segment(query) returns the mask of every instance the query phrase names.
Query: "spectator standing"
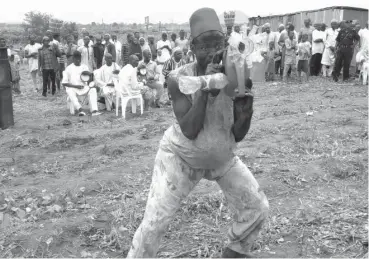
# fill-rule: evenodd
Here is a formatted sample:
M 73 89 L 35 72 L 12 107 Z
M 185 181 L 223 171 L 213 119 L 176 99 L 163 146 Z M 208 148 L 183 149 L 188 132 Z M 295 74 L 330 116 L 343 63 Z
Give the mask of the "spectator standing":
M 353 50 L 355 41 L 359 41 L 360 37 L 357 33 L 346 21 L 342 21 L 340 25 L 341 29 L 338 34 L 336 40 L 336 59 L 334 63 L 334 68 L 332 73 L 333 81 L 337 82 L 343 65 L 343 81 L 347 81 L 350 76 L 350 65 L 353 54 Z
M 93 47 L 89 45 L 90 39 L 88 36 L 85 36 L 84 41 L 85 45 L 78 48 L 78 50 L 81 54 L 81 64 L 86 66 L 87 68 L 88 66 L 88 71 L 92 73 L 96 67 L 95 62 Z
M 337 82 L 342 68 L 343 66 L 343 81 L 347 81 L 349 78 L 349 70 L 351 61 L 353 54 L 353 49 L 355 41 L 359 41 L 361 39 L 357 33 L 346 21 L 342 21 L 340 24 L 341 29 L 338 34 L 336 40 L 336 56 L 334 68 L 332 75 L 334 81 Z
M 311 26 L 311 20 L 310 18 L 306 18 L 304 21 L 304 27 L 301 28 L 298 38 L 298 40 L 299 44 L 302 40 L 302 36 L 303 34 L 307 34 L 308 36 L 308 40 L 312 45 L 312 35 L 315 27 Z
M 132 36 L 132 41 L 130 43 L 130 51 L 129 56 L 134 55 L 139 58 L 141 58 L 142 53 L 140 44 L 139 43 L 139 39 L 137 39 L 136 36 L 139 36 L 139 33 L 137 32 L 135 32 L 135 37 L 133 37 Z M 128 63 L 129 65 L 129 62 Z
M 277 52 L 278 56 L 275 60 L 275 74 L 279 74 L 282 79 L 283 73 L 283 67 L 281 66 L 282 56 L 282 48 L 279 44 L 277 44 L 276 49 L 276 54 Z M 278 28 L 278 31 L 276 32 L 275 33 L 277 41 L 277 42 L 278 43 L 280 37 L 281 33 L 284 29 L 284 25 L 282 24 L 280 24 Z
M 34 36 L 30 36 L 29 40 L 29 44 L 25 47 L 25 57 L 29 59 L 28 60 L 29 71 L 31 75 L 35 91 L 38 92 L 37 77 L 37 73 L 39 68 L 38 65 L 38 50 L 43 47 L 42 46 L 41 44 L 35 42 L 35 38 Z
M 116 35 L 112 35 L 112 40 L 115 47 L 116 53 L 116 64 L 120 65 L 121 64 L 122 46 L 121 42 L 117 40 L 117 36 Z
M 104 55 L 105 47 L 102 43 L 102 40 L 101 35 L 100 37 L 96 37 L 96 42 L 93 46 L 94 56 L 97 70 L 98 69 L 102 67 L 102 66 Z
M 176 42 L 177 37 L 176 33 L 172 33 L 171 35 L 171 39 L 170 43 L 171 45 L 171 49 L 174 49 L 176 46 L 175 42 Z
M 77 42 L 78 47 L 83 47 L 85 44 L 84 40 L 86 36 L 89 37 L 89 32 L 87 31 L 83 31 L 82 34 L 82 38 L 78 40 L 78 44 Z M 93 41 L 89 38 L 89 46 L 92 46 L 93 45 Z
M 311 57 L 311 48 L 312 48 L 311 44 L 308 39 L 309 39 L 309 35 L 310 34 L 306 33 L 302 35 L 301 40 L 301 41 L 298 45 L 298 50 L 297 48 L 298 55 L 297 74 L 298 74 L 299 82 L 302 82 L 301 76 L 301 72 L 304 72 L 306 76 L 306 81 L 308 81 L 309 75 L 309 60 Z
M 68 66 L 73 63 L 73 54 L 76 50 L 77 52 L 78 47 L 74 42 L 74 37 L 73 35 L 69 35 L 67 38 L 66 56 L 67 58 L 67 66 Z
M 359 74 L 358 65 L 356 61 L 356 56 L 359 51 L 360 47 L 360 42 L 359 40 L 355 40 L 354 42 L 353 51 L 353 56 L 351 60 L 350 67 L 350 75 L 354 78 Z M 351 24 L 351 26 L 357 33 L 361 30 L 361 26 L 358 20 L 353 20 Z
M 157 42 L 157 50 L 161 50 L 162 52 L 162 59 L 164 59 L 166 61 L 170 59 L 171 57 L 171 52 L 172 50 L 170 41 L 167 38 L 167 34 L 165 33 L 162 34 L 162 39 Z
M 360 50 L 363 50 L 363 48 L 369 46 L 369 34 L 368 25 L 369 21 L 367 21 L 366 24 L 365 28 L 359 30 L 358 34 L 360 37 Z
M 325 26 L 324 24 L 320 24 L 317 26 L 317 30 L 314 30 L 312 34 L 312 42 L 313 40 L 312 47 L 312 56 L 310 62 L 310 74 L 313 76 L 319 76 L 321 69 L 321 65 L 322 55 L 324 50 Z
M 145 39 L 142 36 L 139 40 L 140 45 L 141 49 L 141 60 L 143 60 L 144 59 L 143 54 L 144 51 L 147 50 L 151 53 L 150 47 L 149 46 Z
M 128 62 L 128 61 L 130 53 L 130 45 L 132 41 L 133 37 L 133 35 L 129 33 L 128 33 L 126 37 L 126 42 L 123 43 L 122 50 L 122 58 L 123 66 L 129 63 Z
M 10 57 L 9 58 L 9 62 L 11 70 L 11 76 L 12 88 L 15 93 L 19 94 L 21 93 L 20 88 L 20 72 L 19 74 L 20 68 L 20 60 L 16 60 L 15 57 L 15 53 L 12 53 Z
M 264 57 L 266 61 L 266 68 L 265 75 L 266 81 L 272 81 L 274 80 L 275 70 L 275 63 L 274 59 L 275 59 L 277 54 L 275 50 L 275 40 L 274 42 L 273 40 L 269 42 L 269 46 L 267 51 L 264 55 Z
M 338 36 L 338 29 L 339 25 L 337 20 L 333 19 L 331 21 L 331 28 L 328 28 L 325 32 L 325 36 L 324 40 L 325 48 L 322 57 L 322 62 L 321 60 L 322 67 L 323 77 L 329 77 L 332 75 L 333 67 L 335 60 L 335 53 L 336 49 L 335 49 L 337 34 Z
M 55 83 L 56 73 L 58 70 L 58 64 L 57 57 L 60 57 L 61 55 L 60 51 L 57 45 L 53 44 L 50 44 L 50 40 L 46 35 L 42 40 L 43 45 L 41 49 L 39 49 L 39 69 L 41 73 L 42 71 L 43 83 L 43 90 L 42 94 L 45 98 L 47 95 L 47 86 L 49 77 L 50 77 L 52 86 L 52 95 L 54 95 L 56 91 L 56 85 Z
M 106 53 L 107 53 L 111 54 L 113 58 L 113 62 L 116 62 L 116 51 L 115 46 L 112 41 L 110 35 L 111 34 L 105 34 L 104 37 L 104 43 L 103 43 L 105 46 L 104 57 Z M 105 64 L 105 57 L 103 60 L 103 64 Z
M 296 55 L 297 45 L 297 41 L 295 38 L 294 30 L 293 32 L 292 30 L 288 32 L 288 37 L 290 37 L 285 40 L 285 57 L 284 64 L 283 81 L 287 83 L 287 76 L 289 69 L 296 75 Z
M 181 51 L 182 50 L 186 47 L 188 48 L 189 47 L 188 44 L 188 39 L 185 39 L 185 32 L 182 28 L 179 33 L 180 37 L 177 39 L 176 39 L 175 43 L 175 47 L 180 47 Z
M 154 41 L 154 37 L 153 35 L 149 35 L 148 38 L 148 45 L 149 45 L 152 57 L 152 60 L 155 61 L 157 57 L 157 54 L 156 45 Z

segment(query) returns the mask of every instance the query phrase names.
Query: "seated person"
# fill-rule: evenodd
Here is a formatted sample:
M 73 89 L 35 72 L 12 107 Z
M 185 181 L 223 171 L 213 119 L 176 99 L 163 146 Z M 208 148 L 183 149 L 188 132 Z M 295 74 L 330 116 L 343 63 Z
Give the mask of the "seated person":
M 124 94 L 122 95 L 127 95 L 127 91 L 128 91 L 133 95 L 141 93 L 145 102 L 145 106 L 144 109 L 148 111 L 148 106 L 149 102 L 153 95 L 153 93 L 152 89 L 147 86 L 145 86 L 143 82 L 138 82 L 137 73 L 137 67 L 139 62 L 139 58 L 135 55 L 131 55 L 129 58 L 129 63 L 125 66 L 122 69 L 119 74 L 119 87 L 115 89 L 117 90 L 115 91 L 120 91 Z
M 151 58 L 152 53 L 148 50 L 144 50 L 143 53 L 143 59 L 138 65 L 139 68 L 144 67 L 146 67 L 146 81 L 145 85 L 154 90 L 155 89 L 156 90 L 155 99 L 155 106 L 160 109 L 160 100 L 163 94 L 164 90 L 163 83 L 160 82 L 159 79 L 160 76 L 158 67 L 156 62 L 152 61 Z
M 104 99 L 105 97 L 105 102 L 104 102 L 107 110 L 110 111 L 113 106 L 114 97 L 115 95 L 115 89 L 113 79 L 115 76 L 118 80 L 118 76 L 120 69 L 121 71 L 121 67 L 114 62 L 113 61 L 113 57 L 110 53 L 106 53 L 105 58 L 105 65 L 104 65 L 99 69 L 95 70 L 94 74 L 95 76 L 95 81 L 97 84 L 101 89 L 101 94 Z
M 89 71 L 88 67 L 85 65 L 81 65 L 81 54 L 78 50 L 73 53 L 73 63 L 68 66 L 67 67 L 64 72 L 63 79 L 62 83 L 65 88 L 66 86 L 66 92 L 74 106 L 75 110 L 78 110 L 79 114 L 77 115 L 82 116 L 86 115 L 82 108 L 81 104 L 79 103 L 78 96 L 88 96 L 90 109 L 92 116 L 100 115 L 101 113 L 98 112 L 97 101 L 97 93 L 96 88 L 91 88 L 81 80 L 81 76 L 82 72 Z

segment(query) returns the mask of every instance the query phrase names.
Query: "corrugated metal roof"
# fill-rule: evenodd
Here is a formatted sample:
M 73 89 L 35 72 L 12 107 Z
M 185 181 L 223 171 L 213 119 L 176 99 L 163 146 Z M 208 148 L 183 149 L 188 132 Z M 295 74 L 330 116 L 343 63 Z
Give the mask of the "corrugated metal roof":
M 368 9 L 360 8 L 356 7 L 342 6 L 331 6 L 333 7 L 328 7 L 319 9 L 309 10 L 301 11 L 290 13 L 274 15 L 266 16 L 259 16 L 265 18 L 271 17 L 270 18 L 274 17 L 290 15 L 294 15 L 300 13 L 305 13 L 321 11 L 325 10 L 334 9 L 344 9 L 349 10 L 364 11 L 368 11 Z M 259 17 L 257 17 L 251 17 L 248 19 L 255 19 Z

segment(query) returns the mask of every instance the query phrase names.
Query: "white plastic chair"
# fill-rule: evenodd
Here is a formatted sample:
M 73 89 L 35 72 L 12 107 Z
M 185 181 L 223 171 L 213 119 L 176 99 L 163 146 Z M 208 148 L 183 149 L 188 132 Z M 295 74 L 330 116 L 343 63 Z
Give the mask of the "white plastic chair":
M 117 80 L 118 79 L 113 79 L 115 87 L 116 93 L 116 116 L 119 116 L 119 101 L 121 101 L 122 112 L 122 116 L 125 120 L 126 116 L 126 108 L 129 101 L 131 100 L 131 103 L 132 113 L 136 114 L 136 110 L 137 102 L 140 101 L 140 105 L 141 115 L 143 114 L 144 104 L 143 98 L 141 93 L 138 91 L 133 92 L 129 89 L 123 85 L 120 85 Z M 119 89 L 119 87 L 121 87 L 124 89 Z

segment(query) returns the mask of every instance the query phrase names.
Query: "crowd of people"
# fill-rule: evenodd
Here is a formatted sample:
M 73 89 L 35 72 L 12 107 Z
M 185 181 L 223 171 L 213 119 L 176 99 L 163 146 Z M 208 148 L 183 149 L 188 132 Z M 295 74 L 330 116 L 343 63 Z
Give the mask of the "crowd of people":
M 267 23 L 260 27 L 256 26 L 247 29 L 247 34 L 254 44 L 254 51 L 250 57 L 253 62 L 265 64 L 266 81 L 275 79 L 275 75 L 279 75 L 283 81 L 287 81 L 288 76 L 292 73 L 301 79 L 301 72 L 305 73 L 307 80 L 309 76 L 317 76 L 332 77 L 337 82 L 343 67 L 343 81 L 350 80 L 350 76 L 359 76 L 365 62 L 369 62 L 368 46 L 369 38 L 368 23 L 362 29 L 358 20 L 340 22 L 335 19 L 331 20 L 330 29 L 324 23 L 315 23 L 313 26 L 311 20 L 308 18 L 304 20 L 304 27 L 297 33 L 293 24 L 289 22 L 286 25 L 280 24 L 277 31 L 271 32 L 271 25 Z M 232 28 L 227 28 L 227 35 L 230 36 L 232 32 Z M 235 25 L 235 31 L 240 33 L 240 27 Z
M 145 37 L 140 37 L 140 33 L 128 34 L 126 43 L 122 44 L 115 35 L 106 34 L 102 37 L 93 37 L 83 28 L 81 35 L 75 34 L 67 36 L 65 39 L 61 39 L 60 34 L 48 30 L 42 40 L 41 44 L 37 42 L 34 36 L 29 36 L 29 43 L 22 52 L 13 50 L 12 45 L 8 50 L 9 62 L 11 66 L 13 88 L 15 92 L 20 93 L 19 82 L 20 78 L 19 73 L 21 63 L 27 63 L 33 83 L 34 91 L 41 92 L 45 98 L 49 94 L 54 95 L 62 90 L 61 85 L 65 87 L 68 98 L 73 104 L 80 117 L 86 115 L 78 96 L 88 96 L 88 101 L 92 115 L 99 115 L 97 102 L 104 105 L 107 110 L 115 109 L 114 96 L 117 91 L 124 95 L 140 92 L 143 96 L 145 103 L 145 111 L 150 107 L 159 108 L 164 104 L 170 102 L 165 94 L 166 79 L 171 71 L 185 64 L 195 61 L 195 57 L 189 49 L 189 41 L 185 37 L 185 32 L 181 29 L 178 39 L 175 33 L 171 34 L 171 40 L 168 40 L 167 33 L 163 33 L 160 40 L 155 44 L 154 36 L 149 35 L 146 42 Z M 90 72 L 90 81 L 82 81 L 80 74 L 85 71 Z M 42 90 L 38 86 L 38 76 L 42 77 Z M 6 40 L 1 38 L 2 46 L 6 46 Z
M 178 38 L 176 33 L 172 33 L 169 41 L 167 33 L 163 33 L 156 43 L 154 35 L 148 35 L 147 40 L 137 32 L 133 34 L 128 33 L 125 44 L 118 41 L 117 36 L 108 34 L 98 37 L 91 36 L 86 29 L 82 29 L 81 35 L 74 33 L 61 40 L 60 34 L 48 30 L 40 43 L 36 42 L 34 35 L 29 37 L 29 44 L 16 53 L 11 45 L 8 49 L 8 53 L 14 92 L 20 93 L 19 83 L 20 79 L 19 68 L 21 63 L 27 63 L 34 87 L 34 91 L 39 92 L 37 79 L 39 74 L 42 78 L 42 95 L 55 94 L 64 86 L 69 99 L 81 117 L 85 114 L 77 96 L 89 95 L 90 108 L 93 115 L 98 114 L 97 107 L 97 102 L 104 104 L 107 110 L 115 109 L 114 96 L 116 91 L 120 91 L 123 95 L 129 92 L 140 92 L 144 98 L 146 111 L 150 106 L 159 108 L 164 104 L 170 102 L 170 97 L 165 94 L 166 82 L 171 71 L 186 64 L 196 61 L 196 57 L 191 50 L 189 40 L 185 35 L 185 30 L 180 30 Z M 267 81 L 275 80 L 277 74 L 285 82 L 291 76 L 297 76 L 301 82 L 302 71 L 306 76 L 306 81 L 311 76 L 318 76 L 331 77 L 337 82 L 343 67 L 343 81 L 349 80 L 351 76 L 360 78 L 360 72 L 369 61 L 369 52 L 368 48 L 369 38 L 368 22 L 365 28 L 361 28 L 359 21 L 342 21 L 332 20 L 329 29 L 325 24 L 319 23 L 312 24 L 311 19 L 305 19 L 303 28 L 297 33 L 292 23 L 282 24 L 278 27 L 278 31 L 273 32 L 269 23 L 247 29 L 245 33 L 253 42 L 253 51 L 249 57 L 252 62 L 262 64 Z M 232 33 L 244 34 L 240 30 L 240 26 L 227 26 L 225 41 L 225 47 Z M 90 71 L 90 82 L 82 82 L 80 78 L 81 71 Z M 4 47 L 6 43 L 5 39 L 0 39 L 0 43 Z

